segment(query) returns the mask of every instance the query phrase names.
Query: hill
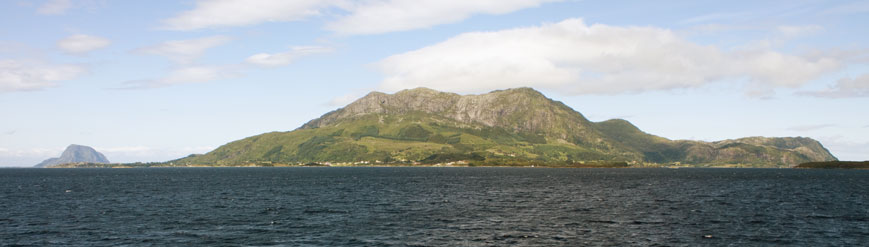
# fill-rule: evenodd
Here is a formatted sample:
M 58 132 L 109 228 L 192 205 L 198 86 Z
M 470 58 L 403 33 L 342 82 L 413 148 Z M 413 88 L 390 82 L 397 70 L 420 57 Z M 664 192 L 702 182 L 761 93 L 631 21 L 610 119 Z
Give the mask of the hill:
M 75 163 L 95 163 L 106 164 L 111 162 L 102 154 L 90 147 L 81 145 L 72 144 L 67 147 L 61 155 L 60 157 L 54 158 L 50 158 L 34 166 L 35 167 L 40 168 L 64 164 Z
M 310 121 L 294 131 L 267 133 L 228 143 L 207 154 L 187 157 L 169 162 L 174 165 L 218 165 L 336 163 L 355 164 L 422 164 L 453 163 L 479 165 L 527 165 L 532 164 L 557 166 L 589 164 L 601 164 L 625 162 L 632 165 L 661 165 L 684 164 L 707 166 L 720 166 L 791 167 L 804 162 L 837 160 L 820 143 L 809 138 L 797 137 L 776 138 L 754 137 L 714 142 L 671 140 L 646 133 L 627 121 L 616 119 L 592 123 L 580 113 L 560 102 L 548 98 L 536 90 L 525 88 L 500 90 L 478 95 L 462 95 L 423 88 L 417 88 L 390 94 L 373 92 L 344 107 Z

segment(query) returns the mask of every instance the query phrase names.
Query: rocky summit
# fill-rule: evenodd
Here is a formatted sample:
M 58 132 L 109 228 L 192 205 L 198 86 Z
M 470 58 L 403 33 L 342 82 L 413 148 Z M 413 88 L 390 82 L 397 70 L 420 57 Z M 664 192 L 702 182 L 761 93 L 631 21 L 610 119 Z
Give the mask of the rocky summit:
M 56 158 L 50 158 L 34 166 L 35 167 L 47 167 L 64 164 L 77 163 L 95 163 L 104 164 L 109 163 L 109 160 L 102 154 L 90 147 L 81 145 L 72 144 L 67 147 L 60 157 Z
M 423 88 L 416 88 L 391 94 L 373 92 L 344 107 L 310 121 L 294 131 L 265 133 L 229 143 L 209 153 L 171 161 L 177 165 L 313 164 L 335 163 L 350 164 L 408 164 L 528 165 L 571 166 L 585 164 L 606 164 L 619 163 L 634 166 L 679 165 L 710 166 L 791 167 L 804 162 L 837 160 L 818 141 L 803 137 L 789 137 L 779 138 L 753 137 L 711 142 L 669 139 L 645 133 L 626 120 L 616 119 L 599 122 L 590 121 L 577 111 L 530 88 L 500 90 L 478 95 L 462 95 Z

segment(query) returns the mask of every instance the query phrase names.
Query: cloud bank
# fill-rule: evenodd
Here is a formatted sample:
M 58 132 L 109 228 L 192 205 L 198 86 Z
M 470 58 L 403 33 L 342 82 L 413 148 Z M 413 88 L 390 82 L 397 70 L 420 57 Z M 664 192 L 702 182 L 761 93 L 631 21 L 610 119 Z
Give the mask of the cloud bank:
M 174 17 L 163 20 L 163 28 L 183 31 L 210 28 L 247 26 L 270 22 L 284 22 L 297 21 L 314 16 L 328 15 L 337 18 L 326 24 L 326 29 L 342 34 L 372 34 L 411 30 L 458 22 L 476 14 L 504 14 L 526 8 L 535 7 L 548 2 L 554 2 L 562 0 L 478 0 L 474 1 L 452 0 L 379 0 L 357 1 L 335 0 L 199 0 L 194 9 L 181 13 Z M 333 14 L 337 11 L 345 14 Z
M 374 34 L 427 28 L 443 24 L 454 23 L 464 20 L 475 14 L 486 14 L 495 15 L 504 14 L 531 7 L 536 7 L 547 2 L 556 2 L 556 0 L 479 0 L 473 1 L 457 0 L 386 0 L 384 1 L 366 1 L 351 5 L 346 8 L 349 14 L 327 24 L 326 29 L 339 33 L 351 35 L 356 34 Z
M 538 26 L 497 31 L 464 33 L 437 44 L 385 58 L 375 65 L 386 77 L 379 86 L 384 90 L 391 91 L 422 86 L 447 91 L 473 93 L 508 87 L 528 86 L 558 90 L 567 94 L 609 94 L 698 87 L 710 83 L 725 81 L 749 82 L 762 87 L 797 87 L 839 67 L 839 62 L 829 58 L 810 59 L 768 50 L 726 50 L 713 46 L 697 44 L 679 37 L 670 30 L 652 27 L 622 27 L 597 24 L 588 26 L 582 19 L 570 19 Z
M 266 22 L 283 22 L 300 20 L 306 17 L 320 14 L 319 9 L 328 6 L 332 1 L 308 0 L 294 0 L 290 1 L 284 0 L 199 0 L 195 8 L 163 21 L 165 28 L 172 30 L 191 30 L 207 28 L 244 26 L 258 24 Z

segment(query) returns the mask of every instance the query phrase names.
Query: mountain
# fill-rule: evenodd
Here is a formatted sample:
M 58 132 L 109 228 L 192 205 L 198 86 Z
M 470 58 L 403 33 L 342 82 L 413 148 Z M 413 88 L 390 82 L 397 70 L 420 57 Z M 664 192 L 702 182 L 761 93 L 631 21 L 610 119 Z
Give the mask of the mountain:
M 61 164 L 76 163 L 110 163 L 105 156 L 92 148 L 87 146 L 72 144 L 67 147 L 60 157 L 56 158 L 50 158 L 34 166 L 39 168 L 52 166 Z
M 697 165 L 733 165 L 738 164 L 766 167 L 788 167 L 805 162 L 837 160 L 820 143 L 809 138 L 799 137 L 774 138 L 754 137 L 714 142 L 671 140 L 645 133 L 628 121 L 616 119 L 599 122 L 590 121 L 577 111 L 530 88 L 500 90 L 478 95 L 462 95 L 437 91 L 425 88 L 417 88 L 390 94 L 373 92 L 344 107 L 310 121 L 294 131 L 267 133 L 228 143 L 209 153 L 175 160 L 172 164 L 222 165 L 324 163 L 385 163 L 424 164 L 459 162 L 483 165 L 566 165 L 591 162 L 626 162 L 633 165 L 690 164 Z

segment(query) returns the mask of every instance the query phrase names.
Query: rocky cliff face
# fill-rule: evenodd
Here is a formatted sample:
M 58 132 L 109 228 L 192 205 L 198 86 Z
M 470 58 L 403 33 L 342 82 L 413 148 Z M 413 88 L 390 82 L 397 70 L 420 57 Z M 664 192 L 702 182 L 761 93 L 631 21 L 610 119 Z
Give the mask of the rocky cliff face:
M 328 113 L 303 125 L 302 129 L 316 128 L 334 124 L 371 114 L 394 114 L 399 115 L 414 112 L 421 112 L 447 118 L 461 123 L 474 124 L 505 129 L 510 131 L 539 134 L 573 143 L 581 143 L 607 149 L 612 146 L 608 141 L 583 115 L 560 102 L 551 100 L 536 90 L 529 88 L 523 88 L 500 90 L 478 95 L 463 95 L 441 92 L 426 88 L 417 88 L 398 92 L 392 95 L 378 92 L 373 92 L 341 109 Z
M 35 167 L 47 167 L 60 164 L 75 163 L 109 163 L 109 160 L 102 154 L 90 147 L 81 145 L 72 144 L 66 148 L 60 157 L 48 159 L 34 166 Z

